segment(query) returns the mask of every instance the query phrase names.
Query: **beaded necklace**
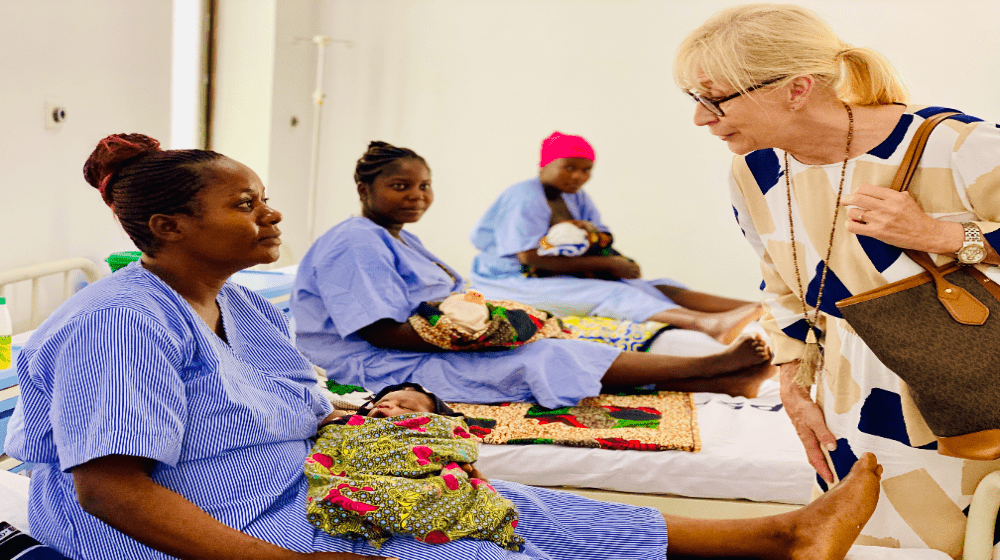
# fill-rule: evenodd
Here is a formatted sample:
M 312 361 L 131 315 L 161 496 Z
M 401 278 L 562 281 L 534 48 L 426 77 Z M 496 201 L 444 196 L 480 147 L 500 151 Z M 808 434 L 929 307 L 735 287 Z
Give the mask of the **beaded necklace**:
M 814 383 L 815 375 L 823 366 L 823 355 L 816 332 L 820 314 L 820 307 L 831 256 L 836 226 L 840 208 L 851 144 L 853 137 L 854 122 L 852 110 L 847 103 L 843 103 L 848 115 L 849 123 L 844 158 L 827 252 L 823 263 L 818 294 L 813 316 L 809 314 L 798 261 L 793 223 L 791 192 L 791 182 L 788 153 L 784 150 L 784 170 L 788 203 L 789 226 L 792 252 L 792 259 L 799 290 L 799 298 L 802 305 L 803 315 L 808 327 L 805 343 L 795 381 L 800 387 L 809 387 Z

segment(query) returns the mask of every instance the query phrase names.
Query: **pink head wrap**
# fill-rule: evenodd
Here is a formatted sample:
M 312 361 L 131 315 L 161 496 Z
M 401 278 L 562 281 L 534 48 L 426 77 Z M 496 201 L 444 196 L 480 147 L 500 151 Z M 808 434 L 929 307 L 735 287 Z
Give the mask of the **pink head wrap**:
M 593 147 L 582 136 L 568 135 L 555 131 L 542 142 L 540 163 L 539 168 L 544 167 L 555 160 L 563 158 L 582 158 L 595 161 L 596 157 Z

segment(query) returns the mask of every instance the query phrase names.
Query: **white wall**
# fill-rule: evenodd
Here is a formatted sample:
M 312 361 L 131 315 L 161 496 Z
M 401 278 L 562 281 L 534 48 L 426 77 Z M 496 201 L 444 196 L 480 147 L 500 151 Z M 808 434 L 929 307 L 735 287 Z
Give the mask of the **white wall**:
M 204 148 L 204 123 L 203 119 L 205 62 L 207 58 L 205 24 L 207 19 L 205 2 L 201 0 L 173 0 L 172 36 L 171 101 L 170 115 L 171 119 L 171 149 L 183 149 Z
M 378 139 L 415 149 L 430 162 L 436 194 L 435 205 L 413 229 L 431 250 L 461 271 L 467 271 L 475 250 L 466 238 L 476 219 L 503 187 L 537 173 L 538 144 L 553 130 L 584 135 L 595 145 L 598 161 L 587 190 L 597 202 L 622 251 L 638 260 L 646 277 L 671 276 L 703 290 L 754 298 L 760 279 L 756 259 L 734 223 L 725 182 L 731 155 L 723 144 L 692 124 L 693 104 L 671 81 L 672 58 L 681 39 L 715 11 L 733 4 L 729 1 L 599 0 L 317 0 L 321 6 L 319 33 L 356 42 L 354 49 L 330 48 L 326 69 L 326 104 L 317 231 L 323 231 L 359 209 L 351 175 L 356 161 L 370 140 Z M 1000 5 L 996 0 L 968 0 L 943 7 L 939 0 L 806 0 L 800 3 L 819 12 L 847 42 L 879 49 L 895 63 L 910 85 L 915 103 L 948 104 L 991 121 L 1000 120 L 996 101 L 1000 85 L 1000 53 L 994 36 Z
M 217 43 L 213 110 L 212 149 L 244 163 L 256 171 L 265 181 L 269 171 L 270 119 L 274 86 L 274 61 L 277 0 L 220 0 L 218 4 L 217 23 Z
M 270 204 L 284 213 L 283 236 L 284 249 L 297 261 L 311 242 L 306 235 L 306 212 L 311 155 L 313 102 L 312 93 L 315 88 L 315 47 L 311 39 L 316 33 L 318 4 L 310 0 L 281 1 L 273 0 L 219 0 L 218 42 L 212 148 L 247 165 L 256 171 L 265 184 Z
M 92 0 L 85 2 L 57 1 L 0 1 L 0 79 L 2 83 L 0 117 L 0 218 L 5 236 L 0 247 L 0 271 L 80 255 L 98 261 L 115 251 L 135 250 L 95 191 L 83 180 L 81 168 L 100 138 L 115 132 L 143 132 L 170 146 L 171 1 Z M 68 118 L 60 129 L 44 129 L 43 116 L 46 101 L 64 103 Z M 15 331 L 23 317 L 15 316 Z
M 474 254 L 466 234 L 493 197 L 507 185 L 536 173 L 537 143 L 554 129 L 585 135 L 596 145 L 599 161 L 587 190 L 597 200 L 622 249 L 642 263 L 646 276 L 670 275 L 703 289 L 752 298 L 759 279 L 755 260 L 732 221 L 724 183 L 730 156 L 722 144 L 691 124 L 692 105 L 670 80 L 673 52 L 684 35 L 730 1 L 605 0 L 221 0 L 224 32 L 238 38 L 235 49 L 221 43 L 218 90 L 244 105 L 217 106 L 228 124 L 216 123 L 216 148 L 250 165 L 262 175 L 276 206 L 285 213 L 285 238 L 298 257 L 306 249 L 305 221 L 315 49 L 307 39 L 317 33 L 354 41 L 354 49 L 331 43 L 327 53 L 318 225 L 319 232 L 358 210 L 351 173 L 369 140 L 380 139 L 414 148 L 430 161 L 438 200 L 423 222 L 412 227 L 438 255 L 464 272 Z M 134 248 L 79 170 L 97 140 L 112 132 L 145 132 L 170 146 L 171 2 L 121 0 L 53 1 L 0 3 L 0 74 L 4 81 L 0 119 L 0 203 L 7 238 L 0 249 L 0 271 L 77 255 L 100 260 L 112 252 Z M 906 77 L 916 102 L 947 104 L 992 121 L 1000 120 L 995 100 L 1000 89 L 1000 55 L 994 30 L 1000 11 L 996 0 L 966 0 L 943 7 L 937 0 L 807 0 L 848 42 L 876 48 L 888 56 Z M 60 130 L 42 127 L 45 101 L 64 103 L 70 117 Z

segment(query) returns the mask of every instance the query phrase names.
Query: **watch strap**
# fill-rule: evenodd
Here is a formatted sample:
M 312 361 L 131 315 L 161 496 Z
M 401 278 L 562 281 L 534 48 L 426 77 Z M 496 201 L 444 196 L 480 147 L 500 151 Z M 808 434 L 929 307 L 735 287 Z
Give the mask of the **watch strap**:
M 967 244 L 983 244 L 983 235 L 978 225 L 973 222 L 963 222 L 962 225 L 964 228 L 964 240 L 963 247 Z

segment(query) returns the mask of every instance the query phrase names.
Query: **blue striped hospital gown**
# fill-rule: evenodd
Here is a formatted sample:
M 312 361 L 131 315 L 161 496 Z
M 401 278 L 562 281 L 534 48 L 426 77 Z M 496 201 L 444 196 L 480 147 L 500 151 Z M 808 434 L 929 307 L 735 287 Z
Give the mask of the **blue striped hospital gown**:
M 465 286 L 462 277 L 427 250 L 416 236 L 403 229 L 398 240 L 384 228 L 363 217 L 351 217 L 330 229 L 315 242 L 300 262 L 289 305 L 296 323 L 296 344 L 313 363 L 325 369 L 329 378 L 377 391 L 388 385 L 405 382 L 417 382 L 447 401 L 490 403 L 509 401 L 533 401 L 550 408 L 576 405 L 582 398 L 598 395 L 602 378 L 621 351 L 608 345 L 582 340 L 544 339 L 503 352 L 427 352 L 377 348 L 360 336 L 358 330 L 386 318 L 403 324 L 422 301 L 440 301 Z
M 147 457 L 159 461 L 151 476 L 158 483 L 182 495 L 221 522 L 259 538 L 296 551 L 354 551 L 359 553 L 395 555 L 405 559 L 526 558 L 664 558 L 666 546 L 665 522 L 655 510 L 597 502 L 574 496 L 496 481 L 495 487 L 521 509 L 519 532 L 529 543 L 523 554 L 506 551 L 489 542 L 466 540 L 430 546 L 408 538 L 394 537 L 378 552 L 365 543 L 343 540 L 315 530 L 305 518 L 306 481 L 301 470 L 319 419 L 329 413 L 330 405 L 317 395 L 313 369 L 290 343 L 284 318 L 270 303 L 249 290 L 227 282 L 218 297 L 228 344 L 215 335 L 178 293 L 136 263 L 92 285 L 66 302 L 40 327 L 22 351 L 17 367 L 23 394 L 11 421 L 5 449 L 13 457 L 36 463 L 30 486 L 29 515 L 33 536 L 75 560 L 168 558 L 87 515 L 77 502 L 70 469 L 93 459 L 112 454 Z

